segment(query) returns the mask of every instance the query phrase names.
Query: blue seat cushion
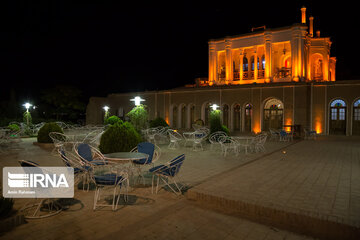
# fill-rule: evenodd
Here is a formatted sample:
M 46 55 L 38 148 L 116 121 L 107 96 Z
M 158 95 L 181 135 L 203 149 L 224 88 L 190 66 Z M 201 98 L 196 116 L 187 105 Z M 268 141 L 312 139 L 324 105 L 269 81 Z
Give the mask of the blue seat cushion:
M 97 175 L 99 176 L 95 175 L 94 177 L 96 184 L 103 185 L 114 185 L 118 184 L 118 182 L 122 180 L 122 177 L 120 176 L 115 175 L 117 174 L 109 173 L 111 174 Z
M 88 144 L 82 143 L 78 145 L 78 152 L 81 157 L 86 160 L 90 162 L 93 161 L 91 148 L 90 147 Z
M 280 131 L 280 136 L 286 136 L 288 134 L 283 130 Z
M 146 159 L 140 159 L 137 164 L 150 164 L 152 161 L 153 156 L 155 148 L 154 144 L 147 142 L 142 142 L 138 144 L 137 149 L 139 153 L 144 153 L 148 155 L 148 158 Z
M 20 164 L 22 167 L 35 167 L 40 165 L 32 161 L 27 160 L 25 161 L 21 161 Z

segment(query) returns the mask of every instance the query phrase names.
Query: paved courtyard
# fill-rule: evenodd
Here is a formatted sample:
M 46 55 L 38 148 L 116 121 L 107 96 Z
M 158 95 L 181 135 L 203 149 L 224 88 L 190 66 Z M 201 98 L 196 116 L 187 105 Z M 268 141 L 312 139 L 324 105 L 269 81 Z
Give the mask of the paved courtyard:
M 76 189 L 74 204 L 58 215 L 47 219 L 31 220 L 24 224 L 1 236 L 2 239 L 86 239 L 102 239 L 108 237 L 123 239 L 307 239 L 311 237 L 283 230 L 281 223 L 278 227 L 267 221 L 258 221 L 266 224 L 254 223 L 257 219 L 253 216 L 242 216 L 241 208 L 236 203 L 249 203 L 297 213 L 300 211 L 309 214 L 332 216 L 330 220 L 359 228 L 360 208 L 360 144 L 359 138 L 331 137 L 324 137 L 314 141 L 304 141 L 288 143 L 266 142 L 266 153 L 221 157 L 220 151 L 209 151 L 209 145 L 204 152 L 193 152 L 189 149 L 169 150 L 165 146 L 161 146 L 163 150 L 159 163 L 168 161 L 182 152 L 187 155 L 181 173 L 182 180 L 189 188 L 188 192 L 179 197 L 163 189 L 157 194 L 151 194 L 151 187 L 136 187 L 130 194 L 129 202 L 125 205 L 121 205 L 117 211 L 113 212 L 108 209 L 92 210 L 94 191 L 85 192 Z M 60 158 L 32 144 L 33 139 L 23 139 L 20 143 L 15 144 L 0 155 L 0 166 L 18 166 L 17 160 L 21 159 L 32 160 L 44 166 L 63 166 Z M 15 201 L 15 208 L 19 209 L 26 202 L 21 199 Z M 229 206 L 238 207 L 229 212 Z M 235 204 L 231 200 L 236 200 Z

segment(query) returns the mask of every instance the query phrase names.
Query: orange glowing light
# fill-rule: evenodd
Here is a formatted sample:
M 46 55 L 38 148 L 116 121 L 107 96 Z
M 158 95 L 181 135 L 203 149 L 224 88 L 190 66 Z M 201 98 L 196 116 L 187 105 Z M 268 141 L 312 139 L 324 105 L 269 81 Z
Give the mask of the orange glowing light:
M 261 130 L 258 122 L 256 122 L 255 124 L 254 122 L 253 132 L 256 134 L 261 132 Z
M 169 121 L 169 117 L 167 116 L 166 115 L 165 120 L 168 125 L 170 125 Z
M 292 120 L 293 119 L 289 118 L 285 120 L 285 125 L 292 125 Z M 287 127 L 286 126 L 284 130 L 288 132 L 292 131 L 291 130 L 291 128 L 292 127 L 288 126 Z
M 316 122 L 315 126 L 315 130 L 317 134 L 321 134 L 322 132 L 322 127 L 320 122 Z

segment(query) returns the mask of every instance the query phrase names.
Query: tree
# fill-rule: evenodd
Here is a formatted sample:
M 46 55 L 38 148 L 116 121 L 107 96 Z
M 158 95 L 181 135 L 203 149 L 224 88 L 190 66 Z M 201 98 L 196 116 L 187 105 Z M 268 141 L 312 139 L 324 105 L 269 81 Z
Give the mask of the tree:
M 73 120 L 78 118 L 78 114 L 85 111 L 85 104 L 81 99 L 82 95 L 82 91 L 72 86 L 59 85 L 53 88 L 43 91 L 42 97 L 41 97 L 44 102 L 48 104 L 48 109 L 47 107 L 46 112 L 56 116 L 56 120 L 63 116 L 67 116 L 67 119 L 71 119 Z
M 146 105 L 142 105 L 141 103 L 141 105 L 134 107 L 127 115 L 130 119 L 130 121 L 136 130 L 140 133 L 143 128 L 144 130 L 147 126 L 148 118 L 148 114 Z

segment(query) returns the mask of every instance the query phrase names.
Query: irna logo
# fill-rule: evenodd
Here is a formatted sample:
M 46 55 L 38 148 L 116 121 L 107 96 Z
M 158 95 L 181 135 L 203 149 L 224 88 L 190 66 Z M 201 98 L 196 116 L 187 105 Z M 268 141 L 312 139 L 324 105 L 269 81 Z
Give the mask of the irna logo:
M 64 174 L 60 174 L 59 176 L 56 174 L 43 174 L 39 173 L 29 174 L 13 174 L 9 172 L 8 173 L 8 186 L 11 187 L 15 188 L 34 187 L 39 187 L 48 188 L 49 186 L 55 188 L 65 187 L 69 187 L 69 185 Z

